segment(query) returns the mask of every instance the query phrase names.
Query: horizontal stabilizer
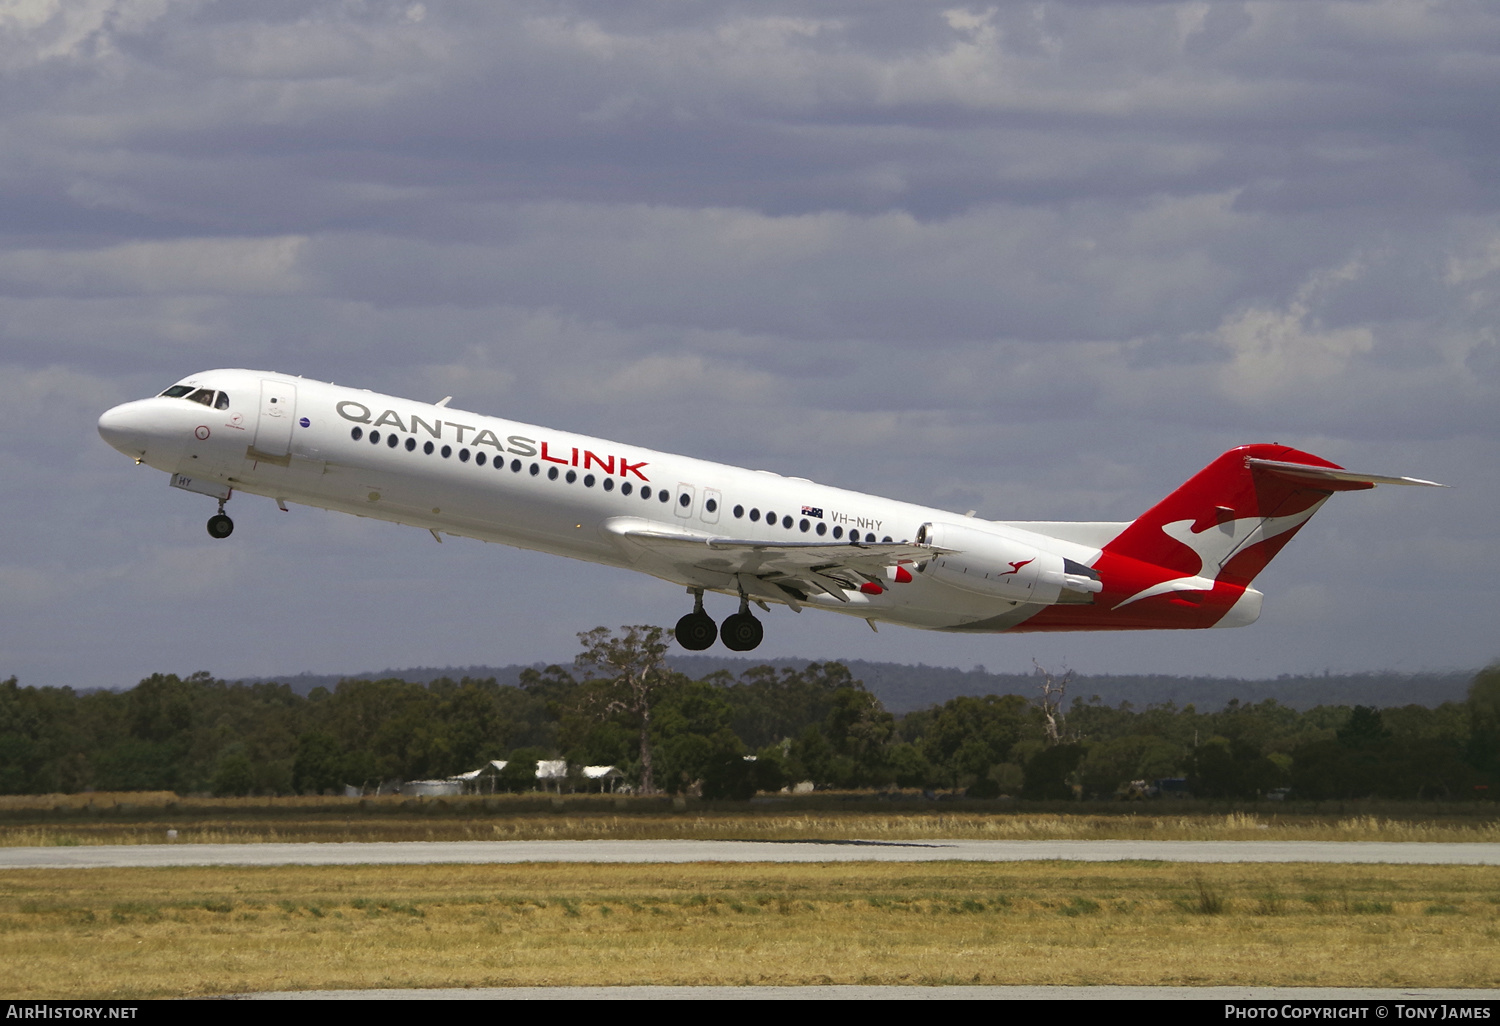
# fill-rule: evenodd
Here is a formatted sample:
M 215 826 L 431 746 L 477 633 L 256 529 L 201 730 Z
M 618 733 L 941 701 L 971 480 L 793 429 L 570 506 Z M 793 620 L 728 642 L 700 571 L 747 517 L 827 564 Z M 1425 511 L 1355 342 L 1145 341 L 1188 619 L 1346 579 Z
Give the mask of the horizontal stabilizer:
M 1439 483 L 1415 478 L 1361 473 L 1338 468 L 1254 458 L 1246 458 L 1246 465 L 1253 469 L 1271 473 L 1284 478 L 1315 484 L 1322 482 L 1341 482 L 1372 485 L 1383 484 L 1448 487 Z

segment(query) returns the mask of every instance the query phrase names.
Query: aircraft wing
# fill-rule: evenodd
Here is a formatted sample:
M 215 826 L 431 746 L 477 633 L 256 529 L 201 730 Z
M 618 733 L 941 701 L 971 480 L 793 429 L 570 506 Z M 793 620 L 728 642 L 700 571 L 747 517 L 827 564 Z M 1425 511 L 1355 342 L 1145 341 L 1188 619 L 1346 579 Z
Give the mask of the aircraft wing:
M 622 525 L 606 525 L 609 531 L 630 545 L 666 562 L 733 578 L 737 586 L 752 598 L 770 599 L 799 608 L 799 599 L 813 593 L 827 594 L 842 602 L 849 602 L 847 591 L 857 591 L 863 583 L 885 585 L 885 570 L 894 565 L 925 560 L 952 550 L 910 543 L 885 543 L 802 541 L 773 542 L 764 540 L 698 536 Z

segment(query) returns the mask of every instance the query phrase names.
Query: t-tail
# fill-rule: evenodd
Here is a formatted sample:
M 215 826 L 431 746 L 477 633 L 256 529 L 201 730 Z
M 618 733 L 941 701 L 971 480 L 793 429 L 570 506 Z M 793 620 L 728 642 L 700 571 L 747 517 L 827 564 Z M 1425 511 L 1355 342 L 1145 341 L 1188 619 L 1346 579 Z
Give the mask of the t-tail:
M 1049 610 L 1025 626 L 1032 630 L 1065 629 L 1062 621 L 1089 618 L 1094 629 L 1145 629 L 1243 626 L 1256 621 L 1262 595 L 1249 585 L 1334 492 L 1368 489 L 1378 484 L 1436 485 L 1419 479 L 1351 472 L 1317 456 L 1282 445 L 1258 444 L 1237 447 L 1222 455 L 1141 516 L 1105 545 L 1094 566 L 1103 586 L 1091 610 Z

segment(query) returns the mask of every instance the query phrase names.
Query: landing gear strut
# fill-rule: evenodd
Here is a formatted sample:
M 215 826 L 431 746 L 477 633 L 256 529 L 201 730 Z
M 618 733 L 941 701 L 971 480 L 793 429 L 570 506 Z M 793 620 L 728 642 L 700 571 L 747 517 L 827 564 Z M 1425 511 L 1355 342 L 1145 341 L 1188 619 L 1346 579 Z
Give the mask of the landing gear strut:
M 705 613 L 703 607 L 703 589 L 691 589 L 694 596 L 694 611 L 680 618 L 675 629 L 675 636 L 682 647 L 690 651 L 700 651 L 708 649 L 714 642 L 718 634 L 717 626 L 714 620 Z
M 224 513 L 224 501 L 220 500 L 218 509 L 218 513 L 210 518 L 207 523 L 207 530 L 211 537 L 220 540 L 227 538 L 232 534 L 234 527 L 233 520 Z
M 740 610 L 725 619 L 720 628 L 719 635 L 725 647 L 733 651 L 741 652 L 756 649 L 763 639 L 764 629 L 760 621 L 749 612 L 749 599 L 742 593 Z

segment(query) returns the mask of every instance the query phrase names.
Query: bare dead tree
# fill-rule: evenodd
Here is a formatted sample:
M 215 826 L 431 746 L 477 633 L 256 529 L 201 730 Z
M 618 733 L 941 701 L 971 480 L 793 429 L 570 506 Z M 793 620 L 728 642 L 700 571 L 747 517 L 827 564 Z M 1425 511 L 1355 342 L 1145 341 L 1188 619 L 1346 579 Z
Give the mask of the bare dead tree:
M 608 716 L 624 713 L 639 724 L 640 787 L 643 793 L 655 793 L 650 735 L 652 708 L 659 690 L 671 680 L 671 673 L 663 660 L 669 644 L 667 631 L 660 626 L 622 626 L 620 635 L 602 626 L 577 635 L 585 647 L 574 663 L 599 689 L 595 692 L 598 712 Z
M 1074 671 L 1064 668 L 1060 676 L 1043 667 L 1033 658 L 1033 664 L 1041 680 L 1040 687 L 1041 695 L 1038 703 L 1044 718 L 1044 727 L 1049 747 L 1070 742 L 1074 739 L 1067 731 L 1063 706 L 1067 688 Z

